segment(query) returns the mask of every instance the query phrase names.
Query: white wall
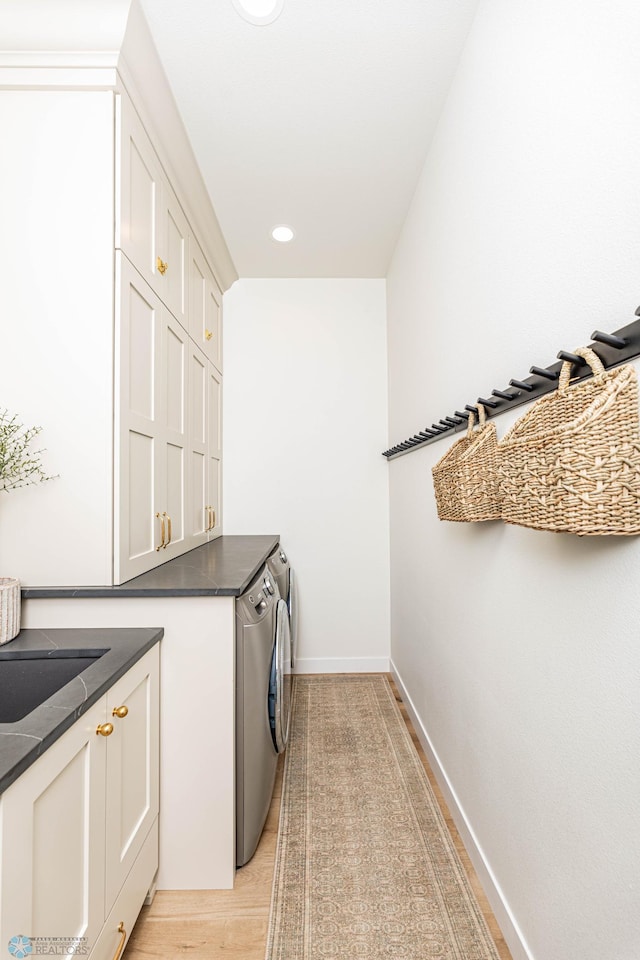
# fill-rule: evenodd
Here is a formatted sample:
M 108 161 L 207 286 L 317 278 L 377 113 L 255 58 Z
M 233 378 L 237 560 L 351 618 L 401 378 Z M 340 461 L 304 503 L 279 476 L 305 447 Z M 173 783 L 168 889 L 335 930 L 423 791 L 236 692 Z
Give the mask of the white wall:
M 486 862 L 481 872 L 495 883 L 492 895 L 515 956 L 552 960 L 636 960 L 640 954 L 640 726 L 639 705 L 640 540 L 552 535 L 494 523 L 470 526 L 438 522 L 429 471 L 449 445 L 441 442 L 390 463 L 392 604 L 392 658 L 459 809 Z M 594 328 L 613 330 L 631 321 L 640 299 L 640 61 L 637 54 L 640 8 L 634 0 L 603 4 L 595 0 L 482 0 L 388 276 L 390 387 L 390 442 L 396 442 L 514 378 L 526 377 L 530 365 L 552 363 L 557 351 L 587 343 Z M 496 420 L 501 436 L 516 416 Z
M 272 280 L 242 279 L 224 296 L 224 434 L 223 525 L 225 534 L 277 533 L 289 555 L 299 582 L 299 645 L 297 667 L 299 672 L 387 669 L 389 652 L 388 470 L 380 454 L 387 442 L 387 393 L 385 284 L 383 280 Z

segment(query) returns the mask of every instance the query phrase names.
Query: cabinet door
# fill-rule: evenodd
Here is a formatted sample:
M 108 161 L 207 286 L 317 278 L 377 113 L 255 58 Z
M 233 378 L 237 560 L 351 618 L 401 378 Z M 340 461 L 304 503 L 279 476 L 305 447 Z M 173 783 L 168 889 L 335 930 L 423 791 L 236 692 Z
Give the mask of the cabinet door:
M 116 98 L 116 248 L 121 248 L 153 289 L 158 288 L 158 227 L 162 216 L 161 194 L 164 175 L 156 154 L 137 114 L 127 97 L 119 94 Z
M 185 551 L 188 335 L 124 256 L 116 257 L 116 275 L 119 292 L 119 306 L 116 325 L 116 364 L 115 551 L 114 583 L 122 583 Z
M 158 554 L 161 543 L 161 523 L 156 514 L 166 511 L 161 463 L 164 428 L 162 420 L 164 413 L 158 373 L 162 368 L 162 338 L 163 308 L 159 300 L 123 255 L 116 255 L 116 283 L 119 308 L 116 320 L 115 504 L 114 549 L 115 560 L 114 583 L 120 583 L 146 571 L 159 563 Z
M 192 343 L 189 356 L 189 479 L 188 483 L 189 497 L 187 508 L 188 523 L 187 534 L 193 547 L 221 534 L 220 490 L 221 430 L 221 375 L 196 345 Z
M 161 478 L 159 486 L 161 501 L 157 504 L 158 510 L 165 519 L 165 544 L 159 552 L 160 563 L 185 551 L 187 428 L 187 398 L 189 341 L 187 333 L 167 310 L 163 308 L 161 327 L 162 344 L 161 349 L 162 363 L 157 390 L 160 400 L 159 434 L 159 461 L 158 468 Z
M 106 814 L 106 870 L 105 915 L 110 911 L 141 850 L 158 813 L 159 802 L 159 649 L 156 645 L 117 682 L 107 694 L 107 717 L 114 727 L 113 734 L 108 738 L 106 766 L 107 793 Z
M 190 230 L 188 223 L 173 190 L 167 180 L 163 180 L 160 206 L 161 214 L 158 238 L 158 255 L 161 261 L 157 290 L 161 298 L 173 316 L 187 329 L 188 325 L 189 265 L 188 255 Z
M 208 505 L 212 511 L 210 524 L 208 532 L 209 539 L 214 539 L 221 535 L 222 531 L 221 518 L 222 514 L 221 491 L 221 419 L 222 387 L 221 376 L 213 365 L 209 363 L 208 374 L 208 387 L 207 400 L 208 412 L 207 425 L 208 439 L 207 446 L 208 462 L 207 467 Z
M 187 536 L 193 548 L 207 541 L 210 516 L 208 509 L 209 495 L 207 476 L 208 462 L 208 400 L 207 393 L 210 364 L 200 350 L 191 341 L 189 353 L 189 404 L 188 489 L 187 520 Z
M 189 332 L 194 341 L 212 363 L 220 370 L 221 366 L 221 312 L 222 296 L 204 255 L 192 237 L 190 242 L 189 271 L 190 284 L 189 291 Z
M 19 934 L 29 937 L 79 939 L 80 953 L 92 948 L 104 921 L 105 863 L 104 854 L 106 739 L 96 734 L 96 728 L 106 718 L 106 702 L 104 697 L 91 708 L 2 795 L 0 806 L 0 942 L 6 945 L 10 938 Z

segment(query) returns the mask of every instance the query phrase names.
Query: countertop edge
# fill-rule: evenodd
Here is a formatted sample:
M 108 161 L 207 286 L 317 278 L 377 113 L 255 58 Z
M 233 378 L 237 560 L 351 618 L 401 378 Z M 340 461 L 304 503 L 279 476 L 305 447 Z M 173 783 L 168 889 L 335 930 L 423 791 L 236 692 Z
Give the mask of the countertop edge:
M 24 585 L 21 591 L 22 599 L 120 598 L 203 597 L 238 597 L 244 592 L 280 542 L 280 535 L 237 535 L 222 537 L 194 548 L 149 571 L 119 585 Z

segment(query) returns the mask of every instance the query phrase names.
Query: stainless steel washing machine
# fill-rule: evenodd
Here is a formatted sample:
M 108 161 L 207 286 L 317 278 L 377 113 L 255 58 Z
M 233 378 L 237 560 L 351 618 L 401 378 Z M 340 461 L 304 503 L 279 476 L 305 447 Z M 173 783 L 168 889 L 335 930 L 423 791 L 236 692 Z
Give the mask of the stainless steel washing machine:
M 265 823 L 273 791 L 278 751 L 284 748 L 288 723 L 290 670 L 287 666 L 287 653 L 290 641 L 288 612 L 266 565 L 236 603 L 236 864 L 241 867 L 253 856 Z

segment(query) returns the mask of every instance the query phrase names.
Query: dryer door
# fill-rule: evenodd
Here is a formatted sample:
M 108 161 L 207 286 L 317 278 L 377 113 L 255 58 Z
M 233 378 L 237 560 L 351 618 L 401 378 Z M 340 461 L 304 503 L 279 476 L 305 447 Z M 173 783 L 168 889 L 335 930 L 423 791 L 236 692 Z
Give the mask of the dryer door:
M 297 635 L 298 631 L 297 626 L 298 613 L 297 590 L 297 582 L 293 570 L 290 566 L 289 571 L 289 587 L 287 599 L 287 603 L 289 614 L 291 637 L 291 668 L 293 669 L 296 655 L 297 657 Z
M 271 670 L 269 697 L 269 712 L 271 729 L 275 747 L 279 753 L 284 751 L 288 739 L 291 701 L 291 640 L 288 609 L 285 600 L 279 600 L 276 613 L 276 631 Z

